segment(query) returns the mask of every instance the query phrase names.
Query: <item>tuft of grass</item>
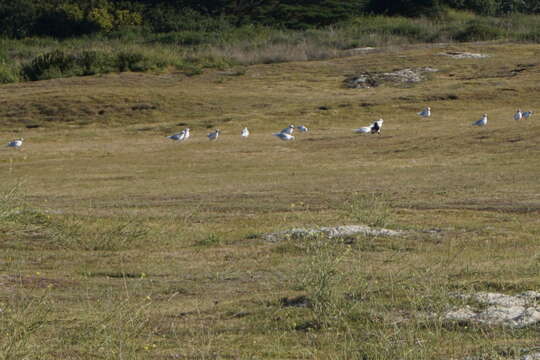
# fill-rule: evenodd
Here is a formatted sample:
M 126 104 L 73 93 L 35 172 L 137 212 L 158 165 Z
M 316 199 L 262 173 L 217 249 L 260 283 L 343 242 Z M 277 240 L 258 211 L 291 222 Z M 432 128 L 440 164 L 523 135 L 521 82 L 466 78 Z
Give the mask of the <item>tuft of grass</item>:
M 66 249 L 86 251 L 116 251 L 141 247 L 146 245 L 151 231 L 139 218 L 109 219 L 73 216 L 52 215 L 30 207 L 23 203 L 15 208 L 14 203 L 4 202 L 0 208 L 0 228 L 12 228 L 12 233 L 24 238 L 26 242 L 8 242 L 17 247 L 25 246 L 32 248 L 41 244 L 46 244 L 51 249 Z
M 359 223 L 375 227 L 386 227 L 392 224 L 392 210 L 389 201 L 384 194 L 378 193 L 353 193 L 349 199 L 345 208 L 346 216 Z
M 0 338 L 0 358 L 3 360 L 15 360 L 46 353 L 47 349 L 45 345 L 36 342 L 36 338 L 43 334 L 48 325 L 48 316 L 51 312 L 51 300 L 47 291 L 36 297 L 18 293 L 12 295 L 5 301 L 4 299 L 0 301 L 0 332 L 2 335 Z
M 149 233 L 149 229 L 138 218 L 124 219 L 115 219 L 111 221 L 110 219 L 84 219 L 72 216 L 73 217 L 63 217 L 52 222 L 47 226 L 50 230 L 49 235 L 49 244 L 53 247 L 65 249 L 75 249 L 91 251 L 116 251 L 135 248 L 143 246 L 147 241 Z
M 223 244 L 223 240 L 219 234 L 213 232 L 208 234 L 201 239 L 195 242 L 195 246 L 205 247 L 209 247 L 218 246 Z
M 339 243 L 320 236 L 304 238 L 302 242 L 305 253 L 306 261 L 304 267 L 300 269 L 298 276 L 298 287 L 306 293 L 306 296 L 309 301 L 309 308 L 312 313 L 312 318 L 302 325 L 298 325 L 301 330 L 303 327 L 328 328 L 339 326 L 350 309 L 345 303 L 343 298 L 338 289 L 341 282 L 345 276 L 343 272 L 338 267 L 347 254 L 346 247 L 341 246 Z

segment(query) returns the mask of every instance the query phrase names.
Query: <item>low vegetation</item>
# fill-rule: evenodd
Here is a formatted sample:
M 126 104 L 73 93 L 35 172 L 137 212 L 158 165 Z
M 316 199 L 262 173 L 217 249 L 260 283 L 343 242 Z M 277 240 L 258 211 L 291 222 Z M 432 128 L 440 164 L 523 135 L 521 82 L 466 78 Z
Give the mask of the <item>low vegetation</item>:
M 513 295 L 540 288 L 540 272 L 538 172 L 540 129 L 535 113 L 529 120 L 513 121 L 515 109 L 538 110 L 539 52 L 537 44 L 488 42 L 393 46 L 355 56 L 321 60 L 208 68 L 195 77 L 173 70 L 113 73 L 25 83 L 4 84 L 0 115 L 1 142 L 24 136 L 22 149 L 0 148 L 0 359 L 184 359 L 518 359 L 538 349 L 539 325 L 519 328 L 445 320 L 445 312 L 469 304 L 459 295 L 490 291 Z M 85 71 L 84 56 L 104 57 L 106 66 L 118 66 L 119 57 L 98 50 L 99 41 L 85 49 L 75 40 L 26 39 L 15 42 L 26 47 L 11 49 L 17 59 L 48 53 L 28 73 L 46 75 L 48 61 L 63 64 L 58 71 Z M 329 239 L 321 235 L 266 241 L 264 234 L 290 229 L 355 224 L 403 230 L 403 236 L 358 235 Z M 343 81 L 354 75 L 427 67 L 439 69 L 416 84 L 384 83 L 375 88 L 348 88 Z M 312 129 L 287 144 L 270 135 L 291 123 Z M 352 131 L 381 117 L 385 120 L 381 135 L 356 134 Z M 165 137 L 186 127 L 192 128 L 192 138 L 178 144 Z M 440 55 L 459 52 L 480 53 L 489 57 L 460 59 Z M 110 53 L 119 54 L 151 45 L 126 44 Z M 470 124 L 488 111 L 489 123 L 482 129 Z M 218 126 L 223 133 L 212 143 L 204 136 Z M 420 118 L 416 113 L 426 106 L 432 107 L 432 118 Z M 400 20 L 373 16 L 379 26 Z M 248 139 L 239 138 L 244 125 L 252 132 Z M 418 18 L 416 24 L 431 24 Z
M 540 38 L 540 29 L 537 15 L 510 13 L 503 16 L 483 16 L 461 10 L 447 9 L 440 16 L 428 18 L 409 18 L 397 16 L 367 15 L 352 17 L 329 25 L 292 27 L 280 27 L 270 24 L 259 23 L 234 25 L 222 19 L 211 18 L 212 25 L 181 28 L 149 28 L 141 26 L 127 25 L 75 37 L 52 37 L 30 33 L 21 39 L 7 37 L 0 40 L 0 83 L 91 75 L 125 71 L 152 72 L 180 71 L 190 75 L 200 74 L 203 69 L 210 68 L 224 69 L 239 65 L 328 59 L 352 55 L 357 48 L 427 43 L 485 41 L 499 40 L 537 43 Z

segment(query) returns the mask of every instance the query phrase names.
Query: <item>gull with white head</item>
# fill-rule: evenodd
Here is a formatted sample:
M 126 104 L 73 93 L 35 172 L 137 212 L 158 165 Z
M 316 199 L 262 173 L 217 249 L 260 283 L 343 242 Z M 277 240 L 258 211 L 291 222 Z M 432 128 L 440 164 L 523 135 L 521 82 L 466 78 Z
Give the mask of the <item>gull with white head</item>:
M 431 115 L 431 108 L 429 107 L 424 108 L 421 112 L 417 113 L 419 116 L 424 117 L 430 117 Z
M 246 138 L 250 135 L 250 132 L 247 127 L 244 127 L 241 132 L 241 137 Z
M 487 118 L 487 113 L 484 113 L 481 119 L 480 119 L 476 121 L 471 125 L 475 126 L 479 126 L 482 127 L 487 125 L 488 117 Z
M 8 147 L 21 148 L 23 144 L 24 139 L 23 138 L 19 138 L 11 141 L 7 144 Z
M 181 142 L 182 141 L 186 139 L 186 134 L 185 130 L 184 130 L 179 133 L 168 136 L 168 138 L 172 140 Z
M 286 129 L 285 127 L 282 131 L 281 129 L 281 133 L 286 133 L 284 134 L 292 135 L 294 131 L 295 127 L 295 126 L 291 124 L 292 125 L 289 125 Z
M 369 133 L 373 134 L 375 133 L 380 134 L 384 120 L 382 118 L 373 122 L 371 125 L 364 127 L 359 128 L 354 130 L 354 132 L 359 133 Z
M 522 109 L 517 109 L 516 113 L 514 115 L 514 120 L 516 120 L 517 121 L 522 119 L 523 118 L 523 114 L 521 110 Z
M 308 132 L 309 130 L 306 126 L 302 125 L 298 126 L 295 128 L 301 132 Z

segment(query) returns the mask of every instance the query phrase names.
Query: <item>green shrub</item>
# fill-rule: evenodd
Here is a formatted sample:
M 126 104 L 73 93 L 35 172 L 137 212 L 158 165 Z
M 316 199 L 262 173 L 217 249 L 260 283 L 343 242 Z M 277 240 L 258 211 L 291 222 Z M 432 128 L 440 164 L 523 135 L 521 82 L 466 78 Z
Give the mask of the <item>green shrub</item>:
M 149 57 L 141 53 L 132 51 L 125 51 L 121 52 L 116 55 L 100 51 L 83 51 L 80 53 L 68 54 L 60 50 L 56 50 L 51 52 L 37 56 L 29 63 L 23 66 L 21 72 L 21 77 L 28 80 L 32 81 L 74 76 L 82 76 L 106 73 L 117 71 L 134 71 L 138 72 L 152 70 L 162 68 L 170 64 L 167 60 L 157 57 Z
M 394 26 L 389 27 L 389 31 L 392 35 L 396 35 L 405 37 L 419 41 L 430 41 L 434 35 L 422 25 L 410 22 L 398 24 Z
M 101 31 L 108 32 L 112 30 L 114 26 L 114 16 L 109 12 L 107 8 L 93 8 L 87 16 L 87 20 L 95 27 L 97 31 Z
M 441 15 L 443 10 L 439 0 L 369 0 L 366 7 L 367 12 L 391 15 L 402 15 L 414 17 L 423 16 L 436 16 Z
M 208 42 L 210 34 L 202 32 L 194 31 L 182 31 L 180 32 L 175 32 L 160 34 L 156 36 L 154 42 L 166 44 L 183 45 L 191 46 L 198 45 Z
M 19 79 L 18 71 L 14 65 L 7 64 L 1 60 L 0 61 L 0 84 L 10 83 L 17 82 Z
M 458 41 L 466 42 L 467 41 L 482 41 L 498 39 L 503 37 L 504 33 L 500 28 L 490 24 L 483 22 L 476 21 L 472 21 L 465 29 L 460 30 L 454 34 L 453 38 Z
M 102 38 L 107 39 L 111 39 L 120 40 L 123 42 L 137 43 L 138 42 L 144 42 L 148 36 L 148 29 L 140 26 L 124 25 L 117 28 L 106 34 L 103 34 Z
M 103 52 L 93 51 L 84 51 L 80 54 L 76 55 L 76 62 L 80 70 L 80 75 L 92 75 L 111 72 L 116 70 L 115 67 L 115 60 L 113 56 L 109 54 Z
M 144 15 L 145 24 L 149 25 L 152 30 L 157 33 L 162 33 L 184 31 L 197 31 L 206 32 L 211 31 L 222 32 L 232 27 L 231 23 L 224 17 L 220 16 L 210 17 L 190 8 L 178 8 L 170 5 L 162 4 L 156 4 L 155 6 L 149 7 Z
M 540 43 L 540 28 L 537 28 L 533 29 L 528 32 L 517 35 L 517 39 L 521 41 Z
M 126 71 L 130 71 L 139 72 L 146 71 L 154 69 L 159 66 L 149 58 L 144 55 L 140 53 L 129 51 L 125 51 L 127 52 L 122 52 L 117 55 L 116 60 L 117 69 L 122 72 Z
M 22 74 L 23 78 L 33 81 L 65 76 L 73 70 L 75 63 L 75 58 L 71 55 L 69 55 L 59 50 L 58 50 L 40 55 L 33 59 L 31 63 L 22 67 Z
M 21 73 L 22 77 L 31 81 L 73 76 L 78 76 L 91 75 L 110 72 L 116 70 L 114 58 L 106 53 L 94 51 L 84 51 L 78 54 L 67 54 L 59 49 L 55 51 L 40 55 L 33 59 L 30 63 L 23 66 Z
M 470 9 L 476 13 L 483 15 L 495 15 L 498 11 L 501 0 L 468 0 L 466 3 L 466 8 Z
M 143 20 L 142 15 L 136 12 L 132 12 L 128 10 L 116 10 L 114 14 L 114 24 L 115 28 L 118 28 L 128 26 L 138 26 L 142 24 Z

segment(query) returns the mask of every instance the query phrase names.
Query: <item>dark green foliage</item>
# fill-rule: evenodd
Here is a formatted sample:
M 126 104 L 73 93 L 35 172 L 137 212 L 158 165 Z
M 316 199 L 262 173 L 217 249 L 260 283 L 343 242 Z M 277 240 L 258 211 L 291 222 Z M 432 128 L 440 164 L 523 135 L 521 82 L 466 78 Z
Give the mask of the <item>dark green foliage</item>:
M 114 70 L 115 60 L 114 62 L 114 57 L 110 55 L 103 52 L 95 51 L 83 51 L 83 52 L 75 56 L 76 62 L 80 70 L 80 75 L 92 75 L 110 72 Z
M 305 1 L 291 0 L 283 0 L 269 11 L 269 18 L 270 22 L 266 21 L 268 25 L 277 24 L 290 28 L 303 29 L 314 26 L 324 26 L 336 23 L 345 20 L 353 15 L 357 15 L 361 13 L 364 7 L 360 6 L 363 2 L 356 1 L 326 0 L 309 0 Z
M 111 72 L 116 71 L 145 71 L 162 68 L 168 65 L 164 62 L 151 59 L 140 53 L 132 52 L 121 52 L 116 55 L 97 51 L 85 51 L 74 54 L 68 54 L 59 50 L 38 56 L 28 64 L 22 67 L 21 74 L 23 78 L 31 81 L 73 76 L 84 76 Z
M 414 17 L 426 16 L 437 17 L 443 15 L 446 8 L 454 8 L 471 10 L 479 14 L 496 16 L 514 13 L 540 13 L 540 0 L 534 0 L 201 0 L 56 0 L 52 1 L 32 0 L 0 0 L 0 35 L 12 38 L 22 38 L 32 36 L 51 36 L 57 38 L 64 38 L 96 33 L 107 34 L 120 31 L 127 27 L 144 28 L 153 33 L 161 33 L 190 31 L 207 33 L 228 31 L 232 28 L 246 25 L 259 24 L 268 26 L 297 29 L 318 28 L 342 22 L 362 14 L 381 14 Z M 199 41 L 186 40 L 187 44 Z M 174 41 L 181 44 L 185 41 Z
M 506 0 L 446 0 L 447 4 L 453 7 L 460 9 L 466 9 L 471 10 L 479 14 L 484 15 L 494 15 L 498 13 L 501 3 Z
M 48 36 L 59 38 L 64 38 L 73 36 L 77 36 L 93 32 L 99 31 L 99 28 L 85 18 L 82 10 L 75 5 L 56 8 L 50 11 L 42 12 L 40 16 L 36 17 L 33 27 L 33 35 Z
M 0 0 L 0 25 L 0 35 L 15 38 L 20 38 L 33 35 L 34 25 L 39 13 L 38 8 L 34 5 L 34 1 L 30 0 L 19 0 L 15 1 L 11 0 Z
M 464 28 L 460 30 L 453 36 L 455 40 L 464 42 L 469 41 L 481 41 L 492 40 L 497 39 L 502 37 L 503 32 L 500 28 L 495 25 L 482 21 L 478 21 L 476 20 L 471 22 Z
M 61 51 L 57 50 L 52 52 L 41 55 L 37 57 L 29 64 L 23 67 L 22 72 L 23 78 L 30 80 L 39 80 L 65 76 L 70 74 L 73 70 L 75 64 L 75 60 L 74 56 L 68 55 Z
M 191 8 L 177 8 L 170 5 L 161 4 L 152 7 L 147 10 L 145 14 L 145 24 L 154 32 L 161 33 L 183 31 L 215 31 L 222 30 L 230 26 L 229 22 L 222 16 L 217 16 L 213 17 L 206 15 L 200 13 Z
M 540 43 L 540 28 L 537 28 L 527 33 L 521 34 L 520 33 L 519 40 L 523 41 L 530 42 Z
M 369 0 L 366 11 L 380 14 L 395 15 L 402 15 L 415 17 L 420 16 L 429 16 L 438 15 L 443 11 L 439 0 Z
M 166 44 L 183 45 L 188 46 L 199 45 L 208 42 L 209 37 L 211 37 L 212 33 L 201 32 L 193 31 L 184 31 L 180 32 L 175 32 L 160 34 L 155 37 L 154 41 L 160 43 Z
M 394 35 L 397 35 L 409 38 L 411 38 L 423 41 L 431 41 L 432 34 L 425 30 L 421 25 L 412 23 L 408 23 L 406 24 L 398 24 L 390 28 L 389 27 L 389 32 Z
M 142 54 L 134 52 L 122 52 L 117 55 L 116 64 L 118 71 L 122 72 L 127 71 L 141 72 L 163 67 L 166 64 L 161 64 L 153 62 L 148 58 Z

